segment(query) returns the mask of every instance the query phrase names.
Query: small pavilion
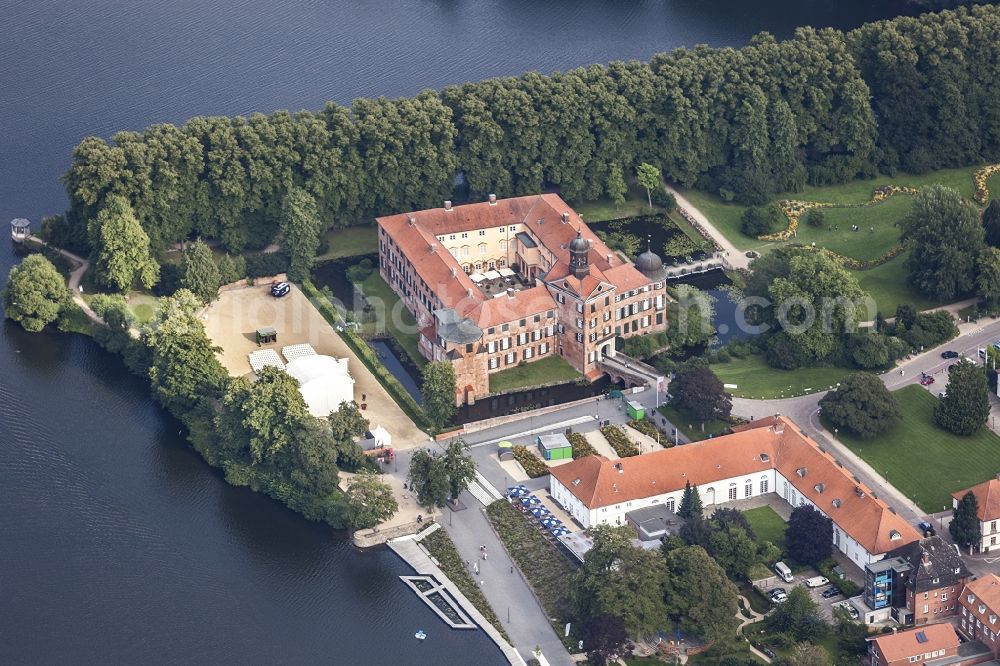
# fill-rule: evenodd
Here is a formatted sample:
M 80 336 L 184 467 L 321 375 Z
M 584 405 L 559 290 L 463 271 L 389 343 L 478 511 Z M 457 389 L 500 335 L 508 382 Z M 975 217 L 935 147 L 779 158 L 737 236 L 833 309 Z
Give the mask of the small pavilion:
M 31 224 L 29 220 L 22 218 L 16 218 L 11 221 L 11 236 L 13 241 L 20 243 L 27 239 L 31 234 Z

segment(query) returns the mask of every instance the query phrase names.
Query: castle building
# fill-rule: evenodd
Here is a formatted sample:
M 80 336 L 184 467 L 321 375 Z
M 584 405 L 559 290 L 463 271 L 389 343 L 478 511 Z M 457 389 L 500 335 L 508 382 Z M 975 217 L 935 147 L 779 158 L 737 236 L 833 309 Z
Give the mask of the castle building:
M 489 374 L 558 354 L 591 381 L 601 376 L 600 359 L 615 355 L 615 339 L 644 334 L 665 327 L 666 273 L 661 259 L 648 249 L 632 264 L 608 248 L 557 194 L 544 194 L 497 200 L 492 194 L 488 201 L 456 206 L 447 201 L 443 207 L 377 218 L 381 274 L 420 326 L 419 350 L 430 361 L 450 360 L 456 371 L 456 404 L 470 404 L 489 394 Z

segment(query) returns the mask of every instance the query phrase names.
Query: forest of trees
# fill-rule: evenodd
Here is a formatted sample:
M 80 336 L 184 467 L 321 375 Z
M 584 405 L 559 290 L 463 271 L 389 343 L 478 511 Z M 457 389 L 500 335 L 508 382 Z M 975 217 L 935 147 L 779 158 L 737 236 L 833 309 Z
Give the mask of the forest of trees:
M 657 55 L 649 62 L 614 62 L 547 76 L 534 73 L 473 83 L 401 99 L 358 99 L 349 108 L 330 103 L 321 111 L 234 117 L 196 117 L 180 127 L 159 124 L 140 132 L 120 132 L 109 141 L 89 137 L 77 146 L 65 180 L 71 203 L 66 215 L 47 221 L 45 232 L 51 241 L 90 253 L 95 236 L 87 224 L 124 197 L 145 232 L 154 255 L 175 242 L 198 236 L 219 239 L 230 252 L 265 246 L 281 232 L 289 194 L 308 195 L 327 228 L 363 223 L 373 215 L 433 206 L 455 195 L 456 174 L 463 173 L 469 197 L 520 195 L 555 186 L 569 202 L 620 194 L 621 176 L 643 161 L 659 167 L 669 180 L 719 193 L 724 199 L 759 205 L 774 193 L 901 169 L 915 172 L 1000 159 L 1000 99 L 993 88 L 1000 51 L 1000 7 L 985 6 L 867 24 L 851 32 L 801 28 L 786 42 L 761 33 L 742 49 L 698 47 Z

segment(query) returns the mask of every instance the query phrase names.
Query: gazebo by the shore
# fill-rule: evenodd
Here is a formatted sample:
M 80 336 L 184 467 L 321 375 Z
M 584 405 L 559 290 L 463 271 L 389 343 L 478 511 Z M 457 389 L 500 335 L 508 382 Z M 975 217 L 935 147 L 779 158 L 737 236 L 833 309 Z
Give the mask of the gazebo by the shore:
M 21 243 L 31 235 L 31 224 L 29 220 L 22 218 L 16 218 L 11 221 L 11 237 L 14 242 Z

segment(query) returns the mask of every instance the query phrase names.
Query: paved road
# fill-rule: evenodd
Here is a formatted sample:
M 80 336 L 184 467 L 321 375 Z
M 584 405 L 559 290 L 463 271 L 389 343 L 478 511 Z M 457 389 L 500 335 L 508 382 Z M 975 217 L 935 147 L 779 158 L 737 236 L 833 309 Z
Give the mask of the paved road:
M 755 400 L 733 398 L 733 413 L 740 416 L 758 418 L 777 413 L 790 417 L 812 438 L 826 448 L 847 468 L 906 519 L 915 522 L 926 519 L 930 516 L 893 487 L 885 477 L 857 456 L 823 427 L 819 420 L 819 402 L 826 392 L 778 400 Z M 881 375 L 882 380 L 891 391 L 907 385 L 918 383 L 921 373 L 926 372 L 938 380 L 928 388 L 934 391 L 942 390 L 947 381 L 947 368 L 956 360 L 942 359 L 939 353 L 944 350 L 953 350 L 975 360 L 978 349 L 994 342 L 1000 337 L 1000 320 L 989 320 L 985 323 L 962 324 L 958 338 L 922 353 L 901 364 L 898 368 Z M 1000 411 L 1000 403 L 994 399 L 994 411 Z
M 737 248 L 709 221 L 707 217 L 688 200 L 675 188 L 668 184 L 664 184 L 665 189 L 674 196 L 679 206 L 687 211 L 699 225 L 703 227 L 722 249 L 731 265 L 735 268 L 749 268 L 750 260 L 746 256 L 745 252 Z

